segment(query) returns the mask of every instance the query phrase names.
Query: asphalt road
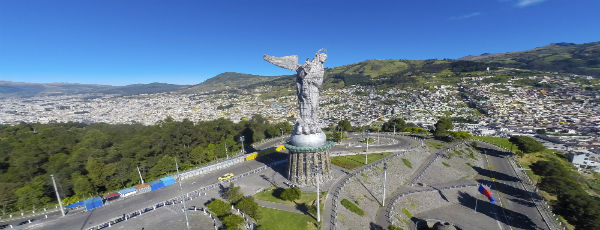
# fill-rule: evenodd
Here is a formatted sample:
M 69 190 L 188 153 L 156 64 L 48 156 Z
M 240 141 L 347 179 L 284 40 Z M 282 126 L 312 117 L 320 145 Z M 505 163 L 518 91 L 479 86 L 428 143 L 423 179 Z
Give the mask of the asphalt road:
M 488 164 L 488 169 L 480 169 L 480 174 L 486 177 L 477 181 L 489 185 L 498 202 L 501 206 L 491 211 L 499 216 L 499 222 L 503 224 L 506 229 L 549 229 L 535 206 L 531 201 L 531 197 L 536 195 L 522 189 L 522 182 L 517 176 L 509 162 L 508 153 L 495 150 L 495 148 L 488 145 L 479 144 L 486 149 L 483 153 L 487 156 Z
M 50 230 L 83 229 L 89 228 L 112 218 L 120 216 L 125 213 L 129 213 L 178 196 L 183 193 L 179 189 L 178 183 L 156 191 L 154 191 L 117 200 L 101 207 L 88 212 L 81 212 L 69 213 L 64 217 L 59 217 L 60 213 L 55 213 L 47 219 L 34 219 L 32 223 L 19 226 L 18 223 L 12 223 L 13 226 L 25 229 L 46 229 Z M 228 168 L 217 170 L 207 174 L 194 177 L 183 181 L 182 187 L 184 192 L 189 192 L 214 183 L 218 182 L 217 178 L 226 173 L 233 173 L 237 175 L 244 173 L 263 166 L 269 162 L 285 159 L 285 154 L 276 154 L 271 156 L 235 165 Z

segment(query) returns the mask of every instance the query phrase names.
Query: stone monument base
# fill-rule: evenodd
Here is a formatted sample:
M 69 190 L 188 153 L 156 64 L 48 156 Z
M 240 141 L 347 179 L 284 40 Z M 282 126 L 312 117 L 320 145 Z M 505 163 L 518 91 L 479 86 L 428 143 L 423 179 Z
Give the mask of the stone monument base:
M 317 176 L 313 170 L 313 165 L 318 165 L 320 168 L 320 173 L 319 177 L 321 183 L 331 179 L 331 175 L 330 148 L 334 145 L 334 141 L 326 141 L 323 145 L 315 147 L 299 147 L 294 145 L 289 142 L 285 144 L 286 149 L 289 151 L 288 178 L 293 184 L 299 186 L 316 185 L 317 179 L 316 181 Z

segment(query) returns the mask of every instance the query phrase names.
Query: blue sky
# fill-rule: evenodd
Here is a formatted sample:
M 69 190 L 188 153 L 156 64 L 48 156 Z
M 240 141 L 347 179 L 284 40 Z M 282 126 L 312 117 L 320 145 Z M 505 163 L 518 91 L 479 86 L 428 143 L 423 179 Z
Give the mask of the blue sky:
M 142 0 L 138 1 L 116 0 L 88 1 L 34 0 L 0 0 L 0 80 L 32 82 L 68 82 L 122 85 L 138 83 L 162 82 L 180 84 L 195 84 L 223 72 L 238 72 L 265 75 L 291 74 L 292 72 L 278 68 L 262 60 L 263 53 L 278 56 L 298 54 L 301 60 L 312 56 L 320 48 L 327 48 L 329 57 L 326 67 L 334 67 L 370 59 L 408 59 L 457 58 L 471 54 L 519 51 L 558 42 L 586 43 L 600 40 L 600 0 L 453 0 L 385 1 L 290 1 L 236 0 L 188 1 Z

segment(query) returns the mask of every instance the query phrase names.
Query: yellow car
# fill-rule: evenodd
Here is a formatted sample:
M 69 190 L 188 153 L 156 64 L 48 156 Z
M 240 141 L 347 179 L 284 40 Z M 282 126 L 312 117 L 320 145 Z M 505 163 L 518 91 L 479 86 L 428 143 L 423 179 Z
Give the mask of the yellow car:
M 227 173 L 217 179 L 220 181 L 226 180 L 231 178 L 235 175 L 232 173 Z

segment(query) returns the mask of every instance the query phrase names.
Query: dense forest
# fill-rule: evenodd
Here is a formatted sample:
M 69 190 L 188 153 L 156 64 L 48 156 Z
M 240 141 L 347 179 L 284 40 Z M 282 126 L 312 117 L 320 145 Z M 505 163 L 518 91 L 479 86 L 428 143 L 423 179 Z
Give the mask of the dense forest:
M 178 121 L 168 118 L 152 126 L 146 126 L 139 124 L 127 124 L 113 125 L 101 123 L 92 124 L 74 123 L 65 123 L 4 125 L 0 125 L 0 204 L 3 211 L 7 212 L 37 208 L 56 203 L 50 175 L 54 174 L 62 197 L 66 199 L 65 203 L 139 184 L 139 178 L 136 167 L 138 165 L 146 182 L 175 172 L 175 160 L 179 161 L 180 169 L 184 170 L 241 152 L 240 136 L 245 136 L 245 146 L 260 140 L 291 132 L 292 126 L 287 123 L 272 124 L 260 116 L 255 116 L 250 119 L 235 123 L 226 119 L 220 119 L 195 123 L 189 120 Z

